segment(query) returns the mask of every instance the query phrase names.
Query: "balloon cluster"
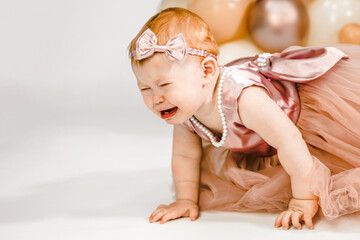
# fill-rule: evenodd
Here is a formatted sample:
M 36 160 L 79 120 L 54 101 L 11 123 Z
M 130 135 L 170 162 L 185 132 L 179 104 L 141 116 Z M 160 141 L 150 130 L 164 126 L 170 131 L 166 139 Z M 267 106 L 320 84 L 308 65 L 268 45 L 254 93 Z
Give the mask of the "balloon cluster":
M 186 8 L 202 17 L 208 24 L 214 36 L 220 47 L 219 63 L 223 64 L 237 58 L 259 54 L 264 51 L 269 52 L 279 52 L 293 45 L 310 46 L 328 45 L 340 43 L 360 44 L 360 0 L 163 0 L 160 6 L 160 10 L 170 7 L 181 7 Z

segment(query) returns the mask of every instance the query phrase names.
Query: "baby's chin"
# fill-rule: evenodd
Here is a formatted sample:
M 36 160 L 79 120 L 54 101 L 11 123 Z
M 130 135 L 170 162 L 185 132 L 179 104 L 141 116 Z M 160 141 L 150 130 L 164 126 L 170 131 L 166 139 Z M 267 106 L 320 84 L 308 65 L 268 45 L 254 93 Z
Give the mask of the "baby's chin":
M 183 124 L 190 119 L 190 117 L 188 118 L 182 118 L 178 117 L 180 118 L 166 119 L 164 120 L 167 124 L 172 125 L 178 125 Z
M 187 120 L 170 119 L 166 119 L 164 120 L 167 124 L 172 125 L 177 125 L 185 123 Z

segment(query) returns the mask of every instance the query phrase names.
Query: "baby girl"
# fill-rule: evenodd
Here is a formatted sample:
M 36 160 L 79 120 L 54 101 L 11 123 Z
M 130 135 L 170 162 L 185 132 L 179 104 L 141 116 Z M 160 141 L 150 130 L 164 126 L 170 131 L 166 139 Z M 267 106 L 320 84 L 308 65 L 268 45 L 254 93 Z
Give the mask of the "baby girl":
M 257 211 L 280 212 L 275 221 L 275 226 L 289 229 L 291 224 L 299 230 L 303 220 L 308 228 L 314 228 L 312 220 L 320 205 L 323 216 L 330 219 L 360 210 L 359 196 L 360 186 L 360 89 L 360 46 L 342 45 L 336 47 L 292 47 L 280 53 L 267 53 L 252 57 L 239 59 L 221 67 L 217 61 L 218 47 L 207 25 L 200 17 L 183 8 L 169 8 L 153 16 L 144 26 L 130 44 L 131 65 L 145 104 L 151 111 L 173 127 L 172 171 L 177 200 L 169 205 L 161 205 L 150 215 L 150 222 L 165 222 L 181 217 L 188 217 L 196 221 L 200 210 L 214 209 L 226 211 Z

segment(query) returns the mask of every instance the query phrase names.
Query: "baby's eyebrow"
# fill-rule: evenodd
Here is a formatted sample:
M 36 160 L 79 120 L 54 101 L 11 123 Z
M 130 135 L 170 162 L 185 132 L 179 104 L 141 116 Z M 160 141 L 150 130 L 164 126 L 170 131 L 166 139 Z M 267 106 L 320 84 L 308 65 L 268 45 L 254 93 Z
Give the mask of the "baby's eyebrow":
M 155 82 L 155 84 L 157 84 L 162 81 L 168 80 L 171 78 L 167 77 L 162 77 L 158 78 Z
M 168 77 L 160 77 L 154 81 L 154 84 L 157 85 L 161 82 L 166 80 L 170 80 L 170 78 Z M 142 83 L 138 80 L 137 81 L 137 84 L 138 86 L 143 85 L 147 85 Z

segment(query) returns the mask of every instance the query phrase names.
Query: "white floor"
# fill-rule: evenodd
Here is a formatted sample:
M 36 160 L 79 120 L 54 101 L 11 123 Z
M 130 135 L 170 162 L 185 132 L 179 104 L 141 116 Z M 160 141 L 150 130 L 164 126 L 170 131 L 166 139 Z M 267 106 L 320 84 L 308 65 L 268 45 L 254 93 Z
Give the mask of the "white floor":
M 317 221 L 315 230 L 304 229 L 300 231 L 294 229 L 286 230 L 272 228 L 276 215 L 267 213 L 241 213 L 203 212 L 197 221 L 192 222 L 185 218 L 163 224 L 150 224 L 147 219 L 152 210 L 160 203 L 168 203 L 172 201 L 170 168 L 171 130 L 170 126 L 161 124 L 163 120 L 152 118 L 149 112 L 142 116 L 129 110 L 126 115 L 117 113 L 72 116 L 72 122 L 51 119 L 44 123 L 45 117 L 38 108 L 33 110 L 39 121 L 27 121 L 26 116 L 20 114 L 12 119 L 2 120 L 2 128 L 0 160 L 0 238 L 8 240 L 91 239 L 243 239 L 261 239 L 265 238 L 276 239 L 360 239 L 360 217 L 355 215 L 340 218 L 333 221 Z M 147 124 L 142 121 L 143 117 L 148 119 Z

